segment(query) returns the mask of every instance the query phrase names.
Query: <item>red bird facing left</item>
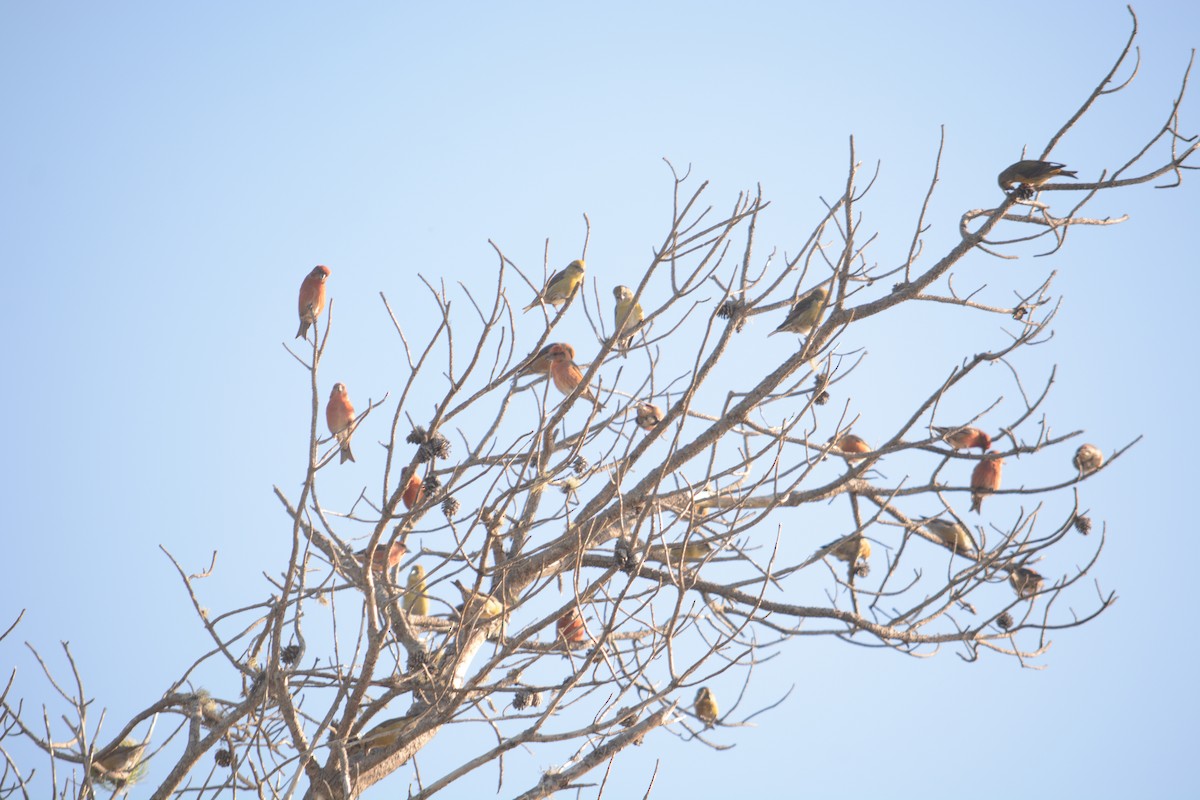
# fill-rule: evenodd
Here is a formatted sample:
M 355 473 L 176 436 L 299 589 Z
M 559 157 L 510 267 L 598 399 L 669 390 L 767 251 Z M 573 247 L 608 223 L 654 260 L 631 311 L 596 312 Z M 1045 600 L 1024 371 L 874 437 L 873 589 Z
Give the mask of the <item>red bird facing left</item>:
M 334 384 L 326 408 L 326 419 L 329 431 L 337 439 L 340 450 L 340 464 L 349 461 L 355 461 L 350 445 L 352 430 L 356 418 L 354 408 L 349 399 L 345 385 L 339 382 Z
M 298 309 L 300 323 L 298 332 L 295 338 L 306 338 L 309 327 L 316 322 L 322 311 L 325 304 L 326 280 L 330 273 L 330 269 L 323 265 L 317 265 L 304 279 L 299 290 Z
M 970 510 L 981 514 L 981 505 L 985 496 L 999 489 L 1000 485 L 1003 462 L 1002 458 L 990 454 L 977 464 L 973 471 L 971 478 L 971 486 L 972 502 Z

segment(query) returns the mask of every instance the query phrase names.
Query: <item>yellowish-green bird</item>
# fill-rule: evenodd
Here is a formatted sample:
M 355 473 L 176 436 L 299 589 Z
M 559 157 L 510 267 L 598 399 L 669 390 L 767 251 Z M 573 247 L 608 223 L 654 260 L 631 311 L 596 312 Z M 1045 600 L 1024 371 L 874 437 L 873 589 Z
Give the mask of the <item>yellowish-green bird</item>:
M 389 748 L 395 745 L 409 725 L 410 719 L 406 716 L 386 720 L 377 725 L 365 734 L 352 738 L 348 744 L 352 747 L 361 747 L 367 750 L 378 748 Z
M 464 602 L 463 617 L 477 614 L 484 619 L 490 619 L 500 616 L 503 612 L 503 605 L 496 599 L 490 595 L 474 592 L 457 579 L 452 582 L 459 590 Z
M 1043 185 L 1054 177 L 1061 176 L 1073 178 L 1077 177 L 1076 171 L 1066 170 L 1064 164 L 1039 160 L 1021 160 L 1005 168 L 998 176 L 998 183 L 1001 189 L 1007 193 L 1013 184 L 1017 184 L 1017 196 L 1024 199 L 1032 196 L 1034 188 Z
M 707 687 L 701 687 L 697 692 L 694 703 L 694 710 L 697 717 L 709 728 L 713 727 L 719 716 L 719 708 L 713 692 Z
M 811 330 L 818 324 L 828 297 L 828 290 L 822 286 L 815 288 L 800 298 L 794 305 L 782 324 L 768 336 L 783 332 L 802 334 Z
M 525 307 L 524 312 L 528 311 L 540 304 L 548 304 L 558 307 L 564 304 L 576 291 L 582 283 L 585 272 L 585 262 L 580 259 L 572 262 L 562 270 L 555 272 L 547 282 L 545 286 L 532 303 Z
M 411 569 L 407 582 L 406 591 L 403 598 L 403 607 L 408 613 L 421 616 L 428 616 L 430 607 L 429 597 L 426 593 L 425 571 L 421 565 L 417 564 Z
M 700 561 L 707 557 L 714 549 L 709 541 L 697 540 L 686 542 L 678 542 L 665 545 L 656 545 L 649 548 L 647 552 L 647 559 L 665 563 L 678 564 L 684 561 Z
M 957 553 L 970 556 L 978 552 L 978 546 L 968 530 L 959 522 L 934 518 L 927 518 L 919 522 L 925 529 L 939 539 L 948 548 Z
M 640 304 L 634 302 L 634 291 L 627 286 L 619 285 L 614 288 L 613 293 L 616 300 L 614 314 L 614 335 L 624 327 L 621 337 L 616 343 L 617 349 L 623 352 L 631 346 L 633 339 L 632 331 L 644 320 L 644 312 Z
M 866 560 L 870 558 L 872 552 L 870 542 L 861 534 L 840 542 L 836 540 L 822 546 L 821 550 L 829 550 L 828 554 L 841 561 L 853 564 L 860 559 Z

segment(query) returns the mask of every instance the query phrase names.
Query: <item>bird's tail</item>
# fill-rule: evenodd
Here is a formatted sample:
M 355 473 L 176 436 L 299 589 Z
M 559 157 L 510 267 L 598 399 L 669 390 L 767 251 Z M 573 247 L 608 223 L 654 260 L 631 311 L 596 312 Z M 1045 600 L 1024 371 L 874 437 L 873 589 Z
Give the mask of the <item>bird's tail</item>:
M 295 338 L 305 338 L 308 330 L 310 326 L 310 322 L 303 320 L 300 323 L 298 331 Z
M 345 442 L 340 445 L 340 463 L 345 463 L 346 461 L 357 462 L 351 450 L 349 442 Z

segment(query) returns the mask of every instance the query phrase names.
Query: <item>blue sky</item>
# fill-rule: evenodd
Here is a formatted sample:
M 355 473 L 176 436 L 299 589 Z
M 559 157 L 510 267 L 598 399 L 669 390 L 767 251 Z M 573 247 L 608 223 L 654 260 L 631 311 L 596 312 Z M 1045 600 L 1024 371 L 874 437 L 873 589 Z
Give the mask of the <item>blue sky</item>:
M 11 425 L 0 627 L 26 607 L 25 623 L 0 646 L 0 662 L 20 668 L 14 692 L 36 705 L 51 694 L 20 642 L 29 641 L 62 670 L 56 643 L 69 640 L 98 704 L 117 720 L 148 704 L 207 645 L 161 544 L 196 572 L 219 550 L 218 571 L 202 586 L 213 609 L 235 608 L 263 598 L 291 543 L 272 485 L 295 493 L 304 474 L 308 404 L 305 376 L 280 345 L 295 333 L 295 287 L 314 263 L 330 264 L 336 341 L 321 369 L 324 384 L 345 380 L 357 405 L 397 389 L 407 371 L 378 294 L 384 291 L 409 331 L 429 331 L 436 319 L 418 278 L 487 287 L 496 272 L 490 238 L 515 262 L 539 274 L 547 245 L 552 269 L 577 256 L 590 215 L 589 276 L 610 282 L 635 282 L 670 221 L 670 177 L 662 158 L 711 183 L 706 196 L 719 210 L 759 183 L 773 204 L 760 226 L 758 252 L 794 251 L 845 180 L 848 136 L 880 181 L 862 206 L 881 265 L 905 255 L 943 127 L 947 138 L 925 251 L 936 257 L 956 241 L 959 214 L 998 202 L 995 174 L 1028 147 L 1035 155 L 1104 74 L 1129 33 L 1122 3 L 888 4 L 842 5 L 708 3 L 460 5 L 9 4 L 0 9 L 0 93 L 8 123 L 0 128 L 0 221 L 9 266 L 3 410 Z M 1141 445 L 1081 489 L 1082 502 L 1110 534 L 1095 579 L 1122 599 L 1095 624 L 1058 634 L 1040 672 L 994 657 L 967 665 L 950 649 L 923 661 L 812 638 L 794 642 L 760 672 L 748 708 L 796 688 L 780 708 L 713 737 L 735 748 L 718 753 L 661 734 L 622 759 L 615 797 L 642 791 L 661 757 L 655 796 L 777 795 L 798 787 L 818 797 L 1009 796 L 1016 791 L 1073 796 L 1183 795 L 1195 790 L 1185 770 L 1200 704 L 1193 675 L 1198 648 L 1173 617 L 1190 602 L 1185 571 L 1156 549 L 1158 535 L 1189 535 L 1178 421 L 1193 416 L 1195 384 L 1182 332 L 1196 296 L 1195 181 L 1173 190 L 1136 187 L 1097 198 L 1091 216 L 1130 214 L 1122 226 L 1076 230 L 1060 255 L 1007 262 L 972 254 L 955 279 L 1005 298 L 1057 271 L 1053 290 L 1064 299 L 1050 342 L 1030 351 L 1020 366 L 1035 384 L 1059 366 L 1046 414 L 1057 432 L 1081 429 L 1107 453 L 1143 434 Z M 866 438 L 881 436 L 962 357 L 997 344 L 1000 326 L 925 308 L 849 331 L 845 348 L 866 347 L 871 359 L 845 386 Z M 1162 125 L 1200 31 L 1200 12 L 1175 2 L 1138 3 L 1142 69 L 1129 91 L 1107 99 L 1053 153 L 1087 178 L 1118 166 Z M 330 475 L 323 499 L 349 504 L 383 458 L 371 452 L 355 472 Z M 750 350 L 757 368 L 787 357 L 793 344 L 776 337 Z M 1016 391 L 997 366 L 991 382 L 962 411 Z M 1200 132 L 1195 96 L 1183 104 L 1183 132 Z M 1031 481 L 1062 473 L 1067 463 L 1029 465 Z M 410 777 L 403 768 L 388 785 L 402 792 Z

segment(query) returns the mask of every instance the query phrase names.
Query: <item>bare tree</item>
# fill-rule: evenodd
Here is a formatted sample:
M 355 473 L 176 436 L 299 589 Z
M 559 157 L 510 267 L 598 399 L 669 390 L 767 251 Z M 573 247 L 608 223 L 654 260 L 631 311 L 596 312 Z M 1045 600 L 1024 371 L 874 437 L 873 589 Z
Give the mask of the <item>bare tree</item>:
M 1197 144 L 1178 128 L 1186 72 L 1176 100 L 1143 147 L 1091 180 L 1066 181 L 1062 164 L 1019 167 L 997 206 L 962 213 L 959 241 L 937 259 L 925 256 L 923 241 L 941 150 L 907 250 L 881 264 L 866 257 L 872 238 L 857 205 L 873 186 L 850 140 L 845 188 L 788 254 L 757 248 L 756 225 L 771 209 L 758 190 L 712 207 L 705 187 L 673 168 L 672 220 L 637 285 L 615 290 L 626 311 L 613 316 L 606 298 L 615 287 L 585 277 L 573 295 L 557 297 L 495 245 L 496 281 L 483 298 L 477 287 L 424 284 L 442 323 L 419 341 L 382 297 L 408 364 L 395 396 L 374 400 L 334 429 L 342 443 L 383 439 L 383 473 L 346 509 L 321 503 L 322 478 L 339 467 L 339 440 L 324 436 L 321 358 L 338 325 L 332 302 L 294 358 L 308 378 L 311 406 L 308 461 L 299 495 L 275 490 L 293 537 L 290 558 L 260 603 L 214 616 L 204 609 L 202 574 L 175 565 L 213 646 L 143 711 L 116 728 L 90 707 L 81 672 L 63 645 L 72 673 L 65 684 L 42 662 L 58 699 L 32 711 L 3 692 L 1 737 L 29 740 L 46 752 L 57 795 L 92 797 L 100 785 L 121 793 L 154 766 L 154 798 L 241 791 L 267 797 L 351 798 L 411 762 L 411 797 L 430 798 L 480 769 L 492 769 L 504 794 L 531 799 L 589 785 L 603 797 L 606 767 L 624 748 L 673 734 L 715 748 L 707 729 L 740 723 L 763 711 L 709 691 L 712 679 L 752 681 L 756 665 L 814 635 L 923 657 L 951 645 L 967 660 L 987 650 L 1036 668 L 1055 631 L 1083 625 L 1111 606 L 1116 595 L 1085 583 L 1106 539 L 1075 499 L 1066 515 L 1041 514 L 1043 495 L 1065 495 L 1127 451 L 1078 448 L 1080 431 L 1054 435 L 1042 408 L 1055 378 L 1028 387 L 1019 370 L 1020 351 L 1046 340 L 1057 307 L 1051 272 L 998 306 L 953 285 L 950 270 L 975 252 L 1010 259 L 1016 245 L 1038 241 L 1045 256 L 1063 251 L 1073 228 L 1114 226 L 1123 220 L 1085 216 L 1096 194 L 1143 185 L 1178 187 Z M 879 441 L 864 441 L 838 384 L 871 365 L 838 343 L 866 321 L 933 303 L 1004 320 L 1009 335 L 988 352 L 965 354 Z M 1046 160 L 1064 134 L 1136 76 L 1132 35 L 1107 75 L 1033 160 Z M 763 337 L 763 321 L 798 342 L 793 354 L 761 375 L 732 360 L 740 337 Z M 1058 483 L 1032 486 L 1013 475 L 1015 457 L 1076 462 Z M 1055 547 L 1078 534 L 1090 535 L 1091 559 L 1064 575 L 1048 569 Z M 5 760 L 0 797 L 32 796 L 31 773 L 0 741 Z M 419 756 L 442 741 L 460 741 L 454 768 L 428 774 Z M 990 496 L 1021 495 L 1034 505 L 1007 524 L 988 514 Z M 560 342 L 556 328 L 566 315 L 587 314 L 596 341 Z M 219 670 L 240 683 L 241 694 L 210 696 L 192 676 Z M 1017 386 L 1019 412 L 1001 420 L 990 398 L 997 380 Z M 813 540 L 815 510 L 832 502 L 839 522 Z M 521 748 L 557 760 L 551 771 L 505 757 Z M 528 354 L 514 344 L 517 329 L 542 331 Z M 977 412 L 953 419 L 939 410 L 952 400 Z M 409 552 L 414 533 L 440 545 Z

